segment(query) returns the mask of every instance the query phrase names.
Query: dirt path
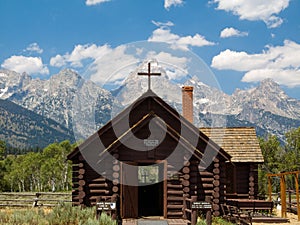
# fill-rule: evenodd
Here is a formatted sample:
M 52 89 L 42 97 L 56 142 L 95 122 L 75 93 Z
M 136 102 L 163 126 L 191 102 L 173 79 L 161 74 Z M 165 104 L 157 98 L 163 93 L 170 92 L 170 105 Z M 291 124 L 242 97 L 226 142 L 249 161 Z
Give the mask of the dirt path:
M 291 221 L 288 223 L 281 223 L 284 225 L 300 225 L 300 221 L 298 221 L 298 216 L 295 214 L 291 213 L 287 213 L 287 218 Z M 253 223 L 253 225 L 270 225 L 270 223 Z M 281 211 L 279 210 L 277 210 L 277 216 L 281 217 Z M 279 225 L 281 224 L 279 223 L 275 223 Z

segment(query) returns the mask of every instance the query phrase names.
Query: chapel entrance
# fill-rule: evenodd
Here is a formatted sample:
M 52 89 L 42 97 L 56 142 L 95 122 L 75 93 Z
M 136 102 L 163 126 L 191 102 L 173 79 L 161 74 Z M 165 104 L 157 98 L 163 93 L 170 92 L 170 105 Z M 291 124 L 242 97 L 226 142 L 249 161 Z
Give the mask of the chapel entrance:
M 139 163 L 129 169 L 128 167 L 123 167 L 122 171 L 123 175 L 122 174 L 123 180 L 133 180 L 138 185 L 134 186 L 126 185 L 122 185 L 121 192 L 121 218 L 134 218 L 152 216 L 164 216 L 164 178 L 164 163 L 156 164 L 152 165 L 144 163 Z
M 163 216 L 163 186 L 164 188 L 163 181 L 163 168 L 164 170 L 163 164 L 158 164 L 156 165 L 140 165 L 138 169 L 139 188 L 138 189 L 138 211 L 139 217 L 152 216 Z

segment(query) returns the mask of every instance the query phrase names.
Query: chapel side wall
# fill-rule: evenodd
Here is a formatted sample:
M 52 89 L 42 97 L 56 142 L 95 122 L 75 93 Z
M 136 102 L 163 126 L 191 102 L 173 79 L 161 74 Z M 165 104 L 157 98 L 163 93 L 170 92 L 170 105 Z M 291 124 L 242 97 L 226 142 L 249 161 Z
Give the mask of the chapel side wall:
M 172 218 L 182 218 L 183 216 L 183 210 L 182 212 L 183 205 L 184 185 L 187 180 L 188 177 L 184 175 L 184 174 L 182 170 L 178 172 L 176 168 L 174 168 L 174 165 L 170 164 L 167 161 L 167 182 L 166 180 L 167 185 L 166 189 L 167 189 L 165 194 L 166 196 L 165 206 L 166 213 L 163 217 Z
M 103 201 L 110 197 L 114 194 L 119 194 L 119 181 L 120 180 L 116 179 L 112 181 L 100 175 L 85 161 L 81 155 L 79 155 L 76 161 L 73 161 L 72 166 L 72 205 L 91 206 L 95 206 L 97 201 L 101 200 Z M 118 176 L 113 172 L 119 173 L 119 165 L 112 162 L 106 162 L 106 166 L 105 170 L 107 175 L 111 177 L 112 176 Z

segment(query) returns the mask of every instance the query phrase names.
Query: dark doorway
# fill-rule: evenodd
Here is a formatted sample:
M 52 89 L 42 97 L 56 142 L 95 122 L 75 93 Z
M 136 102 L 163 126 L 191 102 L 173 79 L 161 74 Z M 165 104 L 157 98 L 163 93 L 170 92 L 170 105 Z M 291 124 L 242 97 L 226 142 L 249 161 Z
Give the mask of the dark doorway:
M 138 192 L 138 211 L 139 217 L 152 216 L 163 216 L 163 192 L 164 188 L 163 175 L 164 168 L 163 164 L 149 165 L 140 165 L 139 163 L 138 174 L 139 183 Z

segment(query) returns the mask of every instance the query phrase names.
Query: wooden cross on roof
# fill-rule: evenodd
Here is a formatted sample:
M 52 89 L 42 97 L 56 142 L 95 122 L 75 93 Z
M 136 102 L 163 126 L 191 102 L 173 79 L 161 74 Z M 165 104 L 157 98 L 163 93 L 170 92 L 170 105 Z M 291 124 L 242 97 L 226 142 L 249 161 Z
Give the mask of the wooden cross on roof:
M 151 64 L 149 61 L 148 66 L 148 72 L 144 73 L 146 72 L 138 72 L 138 75 L 143 75 L 148 76 L 148 90 L 152 89 L 151 88 L 151 76 L 159 76 L 162 74 L 160 73 L 151 73 Z

